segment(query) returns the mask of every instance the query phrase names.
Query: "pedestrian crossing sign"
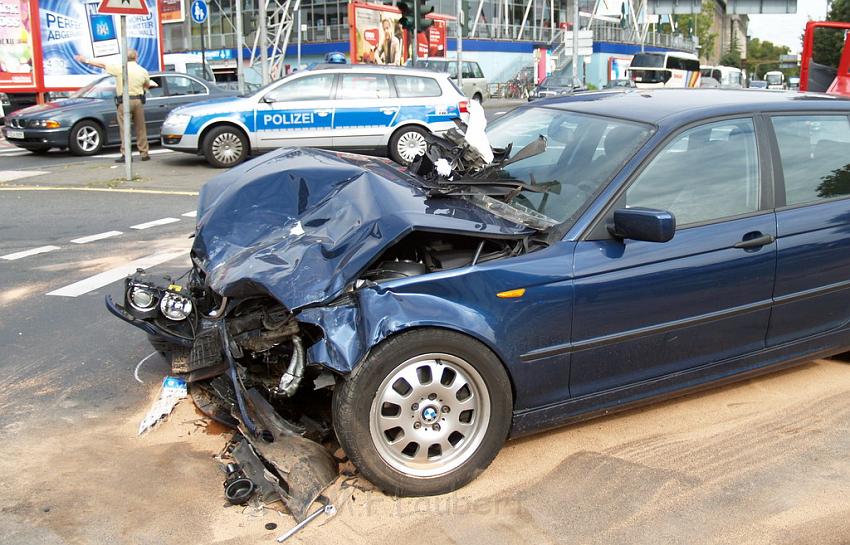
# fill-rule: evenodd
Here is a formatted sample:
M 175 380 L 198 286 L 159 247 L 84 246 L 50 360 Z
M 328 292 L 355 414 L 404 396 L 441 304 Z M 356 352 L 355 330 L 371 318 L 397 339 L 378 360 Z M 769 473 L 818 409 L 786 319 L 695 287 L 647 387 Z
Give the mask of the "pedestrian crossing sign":
M 102 14 L 133 15 L 148 15 L 149 11 L 147 3 L 147 0 L 102 0 L 97 11 Z

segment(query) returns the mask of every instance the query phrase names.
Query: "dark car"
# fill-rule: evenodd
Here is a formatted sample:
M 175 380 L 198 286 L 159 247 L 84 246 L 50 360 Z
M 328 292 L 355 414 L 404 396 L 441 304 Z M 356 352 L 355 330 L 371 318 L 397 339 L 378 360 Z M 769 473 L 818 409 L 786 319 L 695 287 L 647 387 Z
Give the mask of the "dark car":
M 272 437 L 278 454 L 288 449 L 285 435 L 333 444 L 336 439 L 363 475 L 384 490 L 403 495 L 444 494 L 469 482 L 491 462 L 507 439 L 850 350 L 850 100 L 832 96 L 745 90 L 646 89 L 589 93 L 527 104 L 494 121 L 488 129 L 494 162 L 447 175 L 429 166 L 455 156 L 457 165 L 472 163 L 471 150 L 434 137 L 427 156 L 406 169 L 381 159 L 310 149 L 282 149 L 225 172 L 202 188 L 192 255 L 193 267 L 184 286 L 140 272 L 127 280 L 123 304 L 107 303 L 115 314 L 149 333 L 160 351 L 178 354 L 173 369 L 221 402 L 242 424 L 246 439 L 267 452 Z M 298 486 L 317 474 L 291 469 L 289 478 Z
M 111 76 L 104 76 L 97 79 L 68 98 L 19 110 L 7 116 L 3 134 L 10 143 L 36 153 L 43 153 L 52 148 L 68 149 L 75 155 L 94 155 L 104 147 L 121 145 L 115 102 L 115 79 Z M 210 83 L 189 75 L 169 73 L 152 73 L 151 78 L 158 86 L 148 90 L 145 111 L 148 140 L 159 140 L 161 125 L 170 111 L 179 106 L 215 97 L 232 96 L 237 93 L 221 89 Z
M 563 73 L 554 73 L 541 81 L 531 92 L 527 100 L 531 101 L 546 98 L 560 97 L 570 95 L 587 89 L 583 86 L 573 84 L 571 76 Z

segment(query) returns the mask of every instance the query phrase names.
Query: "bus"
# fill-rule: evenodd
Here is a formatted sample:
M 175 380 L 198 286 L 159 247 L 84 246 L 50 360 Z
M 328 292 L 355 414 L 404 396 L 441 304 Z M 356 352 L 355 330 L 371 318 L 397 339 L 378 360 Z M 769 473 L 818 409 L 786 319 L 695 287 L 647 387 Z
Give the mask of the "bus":
M 780 71 L 770 71 L 765 74 L 765 79 L 767 83 L 767 89 L 785 89 L 784 74 Z
M 645 53 L 635 54 L 627 71 L 628 76 L 638 88 L 655 88 L 660 87 L 683 88 L 694 88 L 700 86 L 700 64 L 697 56 L 693 54 L 669 51 L 671 52 Z
M 744 74 L 742 70 L 736 67 L 724 66 L 701 66 L 700 72 L 702 78 L 713 78 L 719 83 L 721 88 L 742 88 L 744 85 Z

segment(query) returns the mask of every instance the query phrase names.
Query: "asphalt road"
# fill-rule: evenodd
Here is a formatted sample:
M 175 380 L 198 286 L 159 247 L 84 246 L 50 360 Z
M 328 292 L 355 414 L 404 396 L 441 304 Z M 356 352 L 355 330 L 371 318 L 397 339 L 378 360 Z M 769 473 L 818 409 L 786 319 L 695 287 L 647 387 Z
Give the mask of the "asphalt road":
M 286 515 L 225 506 L 216 456 L 228 435 L 206 421 L 185 401 L 159 430 L 137 438 L 137 427 L 168 369 L 140 332 L 107 314 L 102 302 L 106 294 L 120 295 L 122 275 L 140 264 L 158 273 L 180 275 L 188 266 L 187 252 L 196 197 L 165 191 L 148 193 L 48 189 L 0 190 L 0 455 L 0 544 L 226 544 L 269 543 L 293 522 Z M 436 498 L 396 499 L 383 495 L 355 477 L 334 487 L 340 514 L 306 529 L 296 540 L 305 543 L 422 543 L 686 543 L 785 543 L 850 544 L 850 364 L 835 360 L 814 362 L 793 370 L 510 443 L 478 480 L 454 494 Z M 0 173 L 28 168 L 61 173 L 71 156 L 10 156 L 0 153 Z M 206 165 L 183 164 L 201 177 L 210 175 Z M 84 165 L 111 161 L 109 157 L 82 160 Z

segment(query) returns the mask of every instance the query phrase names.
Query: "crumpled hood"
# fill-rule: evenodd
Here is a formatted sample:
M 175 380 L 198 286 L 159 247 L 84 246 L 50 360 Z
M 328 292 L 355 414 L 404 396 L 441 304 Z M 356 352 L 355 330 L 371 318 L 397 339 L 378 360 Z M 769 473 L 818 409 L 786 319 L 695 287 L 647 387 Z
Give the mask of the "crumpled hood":
M 389 246 L 415 229 L 496 237 L 518 237 L 532 232 L 527 228 L 497 217 L 465 200 L 457 198 L 428 198 L 413 178 L 386 160 L 356 155 L 303 148 L 299 149 L 282 149 L 241 165 L 210 181 L 201 190 L 193 254 L 206 274 L 209 287 L 224 296 L 237 298 L 261 294 L 269 294 L 291 310 L 328 301 L 338 296 L 375 259 Z

